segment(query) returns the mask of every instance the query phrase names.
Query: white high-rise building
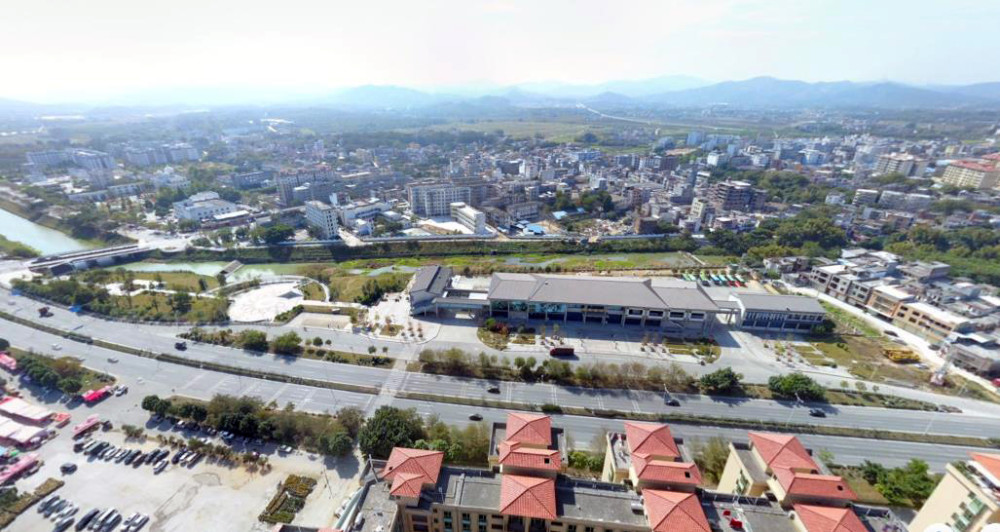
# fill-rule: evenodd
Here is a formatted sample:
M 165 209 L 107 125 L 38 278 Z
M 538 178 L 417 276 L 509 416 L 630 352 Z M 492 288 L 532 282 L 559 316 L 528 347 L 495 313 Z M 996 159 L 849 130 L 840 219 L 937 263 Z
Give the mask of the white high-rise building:
M 474 208 L 462 202 L 455 202 L 450 205 L 451 215 L 453 219 L 471 230 L 476 234 L 486 234 L 486 222 L 485 213 Z
M 309 226 L 318 229 L 322 238 L 326 240 L 334 239 L 338 237 L 338 214 L 336 208 L 319 201 L 311 200 L 305 202 L 305 217 Z

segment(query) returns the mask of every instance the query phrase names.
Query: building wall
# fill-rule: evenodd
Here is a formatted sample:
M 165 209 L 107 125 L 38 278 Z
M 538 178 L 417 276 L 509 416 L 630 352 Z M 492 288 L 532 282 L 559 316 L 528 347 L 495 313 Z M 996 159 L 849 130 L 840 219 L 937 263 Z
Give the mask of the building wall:
M 762 483 L 755 484 L 747 468 L 742 462 L 740 455 L 736 452 L 735 448 L 730 443 L 730 453 L 723 471 L 717 489 L 719 492 L 752 496 L 759 496 L 766 490 L 766 484 Z
M 948 524 L 958 532 L 978 532 L 988 523 L 998 522 L 1000 509 L 995 501 L 952 465 L 947 465 L 944 477 L 910 524 L 909 529 L 915 532 L 922 532 L 930 525 L 940 523 Z M 961 526 L 967 515 L 971 515 L 968 526 Z

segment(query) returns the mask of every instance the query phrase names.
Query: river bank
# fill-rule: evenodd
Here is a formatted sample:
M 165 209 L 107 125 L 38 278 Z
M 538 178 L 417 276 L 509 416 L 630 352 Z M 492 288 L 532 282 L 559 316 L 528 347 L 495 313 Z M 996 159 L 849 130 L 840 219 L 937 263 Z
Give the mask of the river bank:
M 44 255 L 54 254 L 89 249 L 102 244 L 75 238 L 63 231 L 54 220 L 44 215 L 38 216 L 34 219 L 20 206 L 4 199 L 0 199 L 0 235 L 13 242 L 23 244 Z

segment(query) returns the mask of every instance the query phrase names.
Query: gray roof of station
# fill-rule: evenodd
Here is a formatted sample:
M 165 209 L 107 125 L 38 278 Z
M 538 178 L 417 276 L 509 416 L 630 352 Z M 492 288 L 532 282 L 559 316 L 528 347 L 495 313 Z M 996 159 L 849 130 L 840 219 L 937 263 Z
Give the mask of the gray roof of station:
M 711 311 L 718 310 L 714 302 L 695 284 L 674 280 L 620 277 L 570 276 L 496 273 L 492 276 L 488 299 L 525 301 L 529 302 L 579 304 L 668 309 L 672 308 Z
M 750 310 L 791 312 L 818 313 L 825 313 L 826 311 L 822 305 L 814 298 L 804 296 L 765 294 L 751 294 L 741 293 L 734 295 L 742 304 L 745 309 Z
M 427 266 L 419 269 L 414 276 L 413 284 L 410 291 L 413 292 L 425 291 L 439 296 L 443 294 L 450 278 L 452 272 L 450 268 L 438 266 Z

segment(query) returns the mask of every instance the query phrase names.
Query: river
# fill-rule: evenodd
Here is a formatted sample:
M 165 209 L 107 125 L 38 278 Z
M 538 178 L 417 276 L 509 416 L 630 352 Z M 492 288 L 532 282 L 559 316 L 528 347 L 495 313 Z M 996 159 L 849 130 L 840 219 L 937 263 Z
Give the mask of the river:
M 40 225 L 2 209 L 0 209 L 0 234 L 10 240 L 20 242 L 33 248 L 46 255 L 82 250 L 92 247 L 85 242 L 73 238 L 59 231 Z

